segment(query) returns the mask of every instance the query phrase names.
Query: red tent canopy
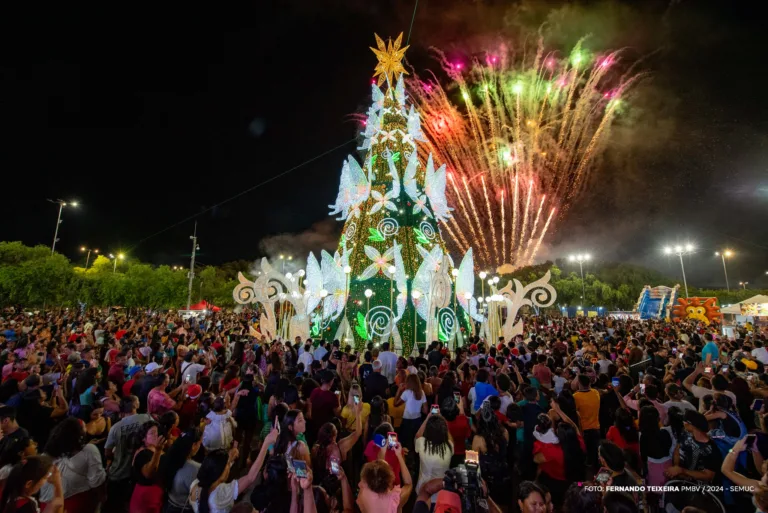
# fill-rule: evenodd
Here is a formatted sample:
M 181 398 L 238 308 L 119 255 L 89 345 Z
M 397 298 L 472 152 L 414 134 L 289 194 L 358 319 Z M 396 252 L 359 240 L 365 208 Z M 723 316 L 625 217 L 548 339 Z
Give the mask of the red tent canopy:
M 189 310 L 193 310 L 197 311 L 208 310 L 215 312 L 222 310 L 220 308 L 203 300 L 198 303 L 190 306 Z

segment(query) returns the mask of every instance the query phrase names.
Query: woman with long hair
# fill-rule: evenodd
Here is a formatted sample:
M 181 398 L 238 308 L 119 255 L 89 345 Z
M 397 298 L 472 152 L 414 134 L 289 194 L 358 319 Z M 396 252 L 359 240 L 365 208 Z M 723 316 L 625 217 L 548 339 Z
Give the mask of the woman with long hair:
M 14 466 L 6 482 L 0 501 L 0 512 L 5 513 L 60 513 L 64 503 L 60 473 L 49 456 L 32 456 Z M 46 482 L 51 484 L 54 490 L 53 497 L 41 512 L 37 501 L 34 497 Z
M 201 465 L 193 459 L 202 445 L 202 431 L 197 428 L 192 428 L 181 435 L 171 447 L 166 456 L 163 475 L 163 482 L 168 491 L 168 500 L 165 513 L 182 513 L 189 504 L 188 500 L 191 486 L 197 475 Z
M 96 392 L 98 388 L 98 383 L 100 379 L 100 373 L 98 368 L 88 368 L 81 373 L 77 379 L 75 389 L 80 405 L 85 405 L 92 406 Z
M 235 389 L 240 385 L 239 372 L 239 366 L 235 364 L 231 364 L 226 367 L 224 375 L 219 383 L 219 392 L 221 393 L 228 392 Z
M 615 412 L 613 425 L 609 428 L 606 435 L 606 439 L 612 442 L 622 449 L 626 449 L 635 452 L 639 455 L 639 437 L 637 429 L 635 426 L 634 419 L 630 412 L 626 409 L 622 408 Z
M 507 504 L 508 490 L 504 489 L 509 485 L 509 474 L 507 461 L 508 431 L 504 429 L 495 413 L 492 409 L 490 403 L 485 401 L 475 415 L 476 425 L 476 435 L 472 441 L 472 450 L 479 453 L 481 472 L 488 487 L 489 493 L 497 504 Z
M 46 455 L 50 456 L 60 471 L 65 510 L 69 513 L 88 513 L 96 510 L 102 497 L 100 490 L 106 479 L 106 473 L 102 463 L 101 454 L 96 446 L 85 441 L 86 433 L 81 421 L 73 417 L 69 417 L 56 426 L 52 431 L 44 451 Z M 40 501 L 47 504 L 54 496 L 53 485 L 47 484 L 42 487 L 40 494 Z
M 641 407 L 639 414 L 639 448 L 641 460 L 645 465 L 643 472 L 649 485 L 656 486 L 662 486 L 666 481 L 665 471 L 673 464 L 672 456 L 673 438 L 671 430 L 659 428 L 660 414 L 653 405 Z M 677 414 L 671 410 L 681 411 L 675 407 L 668 412 L 668 420 L 672 420 Z
M 423 485 L 432 479 L 441 478 L 449 468 L 453 454 L 453 443 L 446 420 L 442 416 L 430 413 L 416 434 L 415 451 L 419 456 L 419 476 L 416 487 L 417 495 Z
M 421 386 L 421 383 L 417 375 L 412 374 L 407 376 L 404 383 L 399 386 L 394 402 L 394 406 L 398 406 L 404 403 L 405 407 L 403 418 L 400 428 L 400 440 L 403 446 L 410 450 L 414 450 L 414 443 L 415 435 L 422 422 L 422 416 L 426 414 L 427 410 L 427 403 L 426 398 Z
M 165 438 L 159 435 L 158 422 L 150 421 L 141 426 L 138 439 L 140 444 L 134 455 L 132 465 L 132 477 L 135 483 L 129 506 L 129 513 L 158 513 L 162 510 L 163 492 L 161 476 L 159 470 L 160 463 L 165 447 Z
M 331 466 L 330 462 L 333 461 L 340 465 L 348 462 L 347 466 L 353 466 L 357 462 L 346 457 L 351 454 L 362 433 L 362 424 L 359 416 L 356 421 L 355 429 L 349 436 L 337 441 L 339 431 L 331 421 L 323 425 L 318 432 L 317 440 L 312 449 L 311 457 L 314 479 L 316 484 L 321 484 L 325 479 L 329 477 Z M 359 458 L 362 459 L 362 450 Z
M 391 418 L 388 413 L 388 402 L 378 395 L 372 398 L 370 402 L 370 415 L 368 418 L 368 428 L 365 434 L 365 444 L 372 438 L 374 430 L 380 425 L 385 422 L 392 423 Z
M 550 490 L 555 508 L 559 508 L 570 483 L 583 479 L 585 456 L 585 447 L 578 428 L 570 418 L 559 407 L 557 401 L 552 401 L 555 419 L 561 421 L 555 426 L 552 422 L 552 415 L 540 414 L 533 435 L 535 439 L 533 447 L 533 461 L 539 465 L 539 474 L 538 481 L 543 484 Z
M 240 492 L 245 490 L 255 483 L 268 452 L 268 446 L 276 441 L 278 433 L 274 428 L 267 436 L 258 456 L 245 476 L 228 482 L 230 469 L 238 457 L 238 451 L 235 446 L 227 452 L 223 450 L 211 451 L 202 462 L 196 478 L 190 486 L 190 503 L 194 513 L 225 513 L 231 510 Z
M 274 447 L 273 455 L 278 456 L 285 456 L 294 459 L 302 459 L 311 467 L 311 460 L 309 451 L 305 442 L 299 439 L 300 435 L 302 438 L 306 430 L 306 423 L 303 414 L 300 410 L 290 410 L 285 415 L 280 426 L 280 432 Z
M 32 439 L 28 437 L 21 437 L 17 438 L 12 438 L 6 443 L 3 451 L 0 455 L 0 492 L 1 492 L 10 473 L 14 466 L 19 463 L 25 461 L 28 457 L 37 455 L 37 443 Z

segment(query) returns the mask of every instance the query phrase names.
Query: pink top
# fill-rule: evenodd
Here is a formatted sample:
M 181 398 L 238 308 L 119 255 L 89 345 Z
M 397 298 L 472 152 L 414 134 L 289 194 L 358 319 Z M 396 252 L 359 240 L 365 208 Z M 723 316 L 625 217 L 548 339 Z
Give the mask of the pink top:
M 176 403 L 166 392 L 153 389 L 149 392 L 147 402 L 149 414 L 160 415 L 172 409 Z
M 379 495 L 369 489 L 363 480 L 361 480 L 358 497 L 356 502 L 362 513 L 397 513 L 400 501 L 401 486 L 395 486 L 390 492 Z

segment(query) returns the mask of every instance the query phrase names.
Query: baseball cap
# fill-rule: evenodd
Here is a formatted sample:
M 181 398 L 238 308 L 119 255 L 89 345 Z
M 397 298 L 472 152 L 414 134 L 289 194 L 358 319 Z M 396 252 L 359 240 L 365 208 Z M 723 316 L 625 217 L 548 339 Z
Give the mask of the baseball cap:
M 496 364 L 496 360 L 492 357 L 489 357 L 487 361 L 488 365 L 493 366 L 497 365 Z
M 474 352 L 478 350 L 478 348 L 477 344 L 472 344 L 470 347 L 470 351 Z
M 134 375 L 142 370 L 142 367 L 140 366 L 134 366 L 130 368 L 127 371 L 128 376 L 132 378 Z
M 145 370 L 148 374 L 149 373 L 153 372 L 161 368 L 161 366 L 155 362 L 151 362 L 145 366 Z
M 195 384 L 188 386 L 187 392 L 187 396 L 192 399 L 196 399 L 198 397 L 202 394 L 202 387 L 199 385 Z
M 379 370 L 381 370 L 382 366 L 382 362 L 381 361 L 377 359 L 378 360 L 374 360 L 372 364 L 372 367 L 374 371 Z

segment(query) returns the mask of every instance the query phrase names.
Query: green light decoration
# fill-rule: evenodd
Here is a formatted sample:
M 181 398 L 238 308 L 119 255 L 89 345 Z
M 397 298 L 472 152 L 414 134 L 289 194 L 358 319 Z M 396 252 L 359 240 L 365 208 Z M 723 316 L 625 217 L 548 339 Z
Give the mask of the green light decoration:
M 440 341 L 444 342 L 448 340 L 448 338 L 442 326 L 440 324 L 439 328 L 438 337 Z
M 364 340 L 368 340 L 369 338 L 366 325 L 365 317 L 362 312 L 357 312 L 355 329 L 359 337 Z
M 414 279 L 423 261 L 418 245 L 431 248 L 438 247 L 447 254 L 439 224 L 434 220 L 444 208 L 445 199 L 431 189 L 432 198 L 427 192 L 427 180 L 433 180 L 441 163 L 436 161 L 428 177 L 426 155 L 421 157 L 424 142 L 419 113 L 411 105 L 402 77 L 398 76 L 380 89 L 372 85 L 372 102 L 361 148 L 367 152 L 363 159 L 371 168 L 358 171 L 353 164 L 347 164 L 342 173 L 339 199 L 348 210 L 342 232 L 348 236 L 338 245 L 338 253 L 348 258 L 347 300 L 343 315 L 330 322 L 330 337 L 335 335 L 345 318 L 349 328 L 340 341 L 342 346 L 349 344 L 361 351 L 369 341 L 380 343 L 388 341 L 397 352 L 404 355 L 410 354 L 415 343 L 424 344 L 426 340 L 427 321 L 417 313 L 413 303 Z M 398 261 L 405 279 L 400 288 L 387 269 L 395 265 L 395 258 L 386 256 L 395 247 L 399 252 Z M 379 271 L 363 279 L 366 269 L 374 264 Z M 389 324 L 396 317 L 394 330 L 387 331 Z M 346 203 L 361 197 L 359 204 Z M 373 292 L 368 296 L 364 295 L 368 288 Z
M 519 81 L 514 84 L 512 89 L 513 93 L 520 95 L 523 91 L 523 86 L 522 82 L 519 82 Z
M 369 231 L 370 235 L 368 238 L 369 241 L 376 242 L 382 242 L 386 239 L 385 238 L 378 229 L 373 227 L 369 227 Z
M 429 240 L 420 229 L 416 228 L 413 229 L 415 237 L 418 243 L 423 244 L 429 244 Z
M 320 317 L 319 315 L 314 318 L 313 323 L 311 329 L 311 337 L 316 337 L 320 335 L 321 329 L 320 324 L 321 326 L 321 315 Z

